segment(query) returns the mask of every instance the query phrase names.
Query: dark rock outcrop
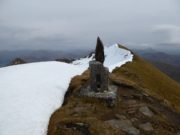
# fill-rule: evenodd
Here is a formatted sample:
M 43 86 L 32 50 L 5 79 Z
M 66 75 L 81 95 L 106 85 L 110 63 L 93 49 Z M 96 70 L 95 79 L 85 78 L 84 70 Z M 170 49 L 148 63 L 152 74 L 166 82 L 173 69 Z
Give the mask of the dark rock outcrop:
M 95 60 L 100 62 L 103 63 L 104 63 L 105 58 L 104 53 L 104 47 L 102 42 L 100 38 L 98 36 L 97 41 L 95 53 Z
M 62 58 L 58 59 L 56 59 L 56 61 L 68 63 L 72 63 L 70 62 L 74 61 L 74 59 Z
M 23 59 L 19 58 L 17 58 L 13 60 L 9 65 L 14 65 L 25 64 L 26 63 Z

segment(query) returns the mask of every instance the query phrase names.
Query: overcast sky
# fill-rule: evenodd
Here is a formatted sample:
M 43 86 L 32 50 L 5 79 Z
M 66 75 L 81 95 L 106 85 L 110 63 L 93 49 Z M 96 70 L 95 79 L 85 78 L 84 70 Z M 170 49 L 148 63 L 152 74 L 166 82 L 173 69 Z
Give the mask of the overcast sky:
M 106 45 L 117 43 L 124 44 L 129 47 L 140 48 L 147 48 L 180 50 L 180 4 L 179 0 L 106 0 L 0 0 L 0 50 L 35 49 L 33 50 L 43 49 L 66 50 L 70 48 L 77 49 L 81 48 L 84 49 L 94 49 L 97 36 L 100 36 Z

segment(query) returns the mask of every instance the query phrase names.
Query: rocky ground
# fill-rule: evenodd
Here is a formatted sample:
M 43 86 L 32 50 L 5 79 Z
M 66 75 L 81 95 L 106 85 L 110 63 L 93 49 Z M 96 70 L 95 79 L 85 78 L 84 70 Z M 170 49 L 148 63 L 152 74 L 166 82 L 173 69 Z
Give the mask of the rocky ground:
M 106 101 L 102 101 L 94 98 L 87 98 L 79 96 L 79 92 L 81 87 L 88 84 L 88 72 L 85 72 L 82 76 L 78 76 L 74 78 L 71 82 L 68 92 L 66 94 L 64 105 L 52 115 L 49 126 L 48 131 L 49 135 L 86 135 L 153 135 L 180 135 L 180 115 L 176 113 L 169 107 L 163 102 L 158 100 L 143 92 L 131 86 L 126 85 L 121 83 L 121 85 L 116 83 L 111 78 L 111 85 L 117 88 L 117 98 L 116 102 L 114 106 L 109 107 Z

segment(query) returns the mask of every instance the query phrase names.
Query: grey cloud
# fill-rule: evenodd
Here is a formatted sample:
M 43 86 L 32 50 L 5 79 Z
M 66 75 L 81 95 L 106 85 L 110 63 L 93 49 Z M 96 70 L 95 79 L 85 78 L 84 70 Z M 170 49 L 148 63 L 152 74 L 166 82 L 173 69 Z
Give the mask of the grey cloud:
M 172 25 L 166 25 L 165 24 L 161 25 L 155 26 L 153 30 L 156 35 L 161 35 L 160 39 L 162 39 L 164 40 L 160 42 L 162 42 L 172 44 L 180 45 L 180 26 Z
M 79 41 L 74 39 L 70 37 L 65 37 L 67 36 L 56 33 L 53 33 L 49 34 L 45 32 L 44 34 L 43 31 L 39 31 L 38 29 L 22 29 L 6 27 L 0 27 L 1 31 L 0 32 L 0 50 L 23 50 L 30 49 L 37 50 L 41 49 L 46 50 L 46 49 L 55 50 L 71 51 L 74 49 L 82 49 L 80 50 L 91 49 L 93 44 L 94 45 L 96 44 L 94 43 L 92 44 L 85 39 L 82 39 L 79 43 Z
M 160 26 L 164 24 L 179 26 L 180 17 L 178 13 L 176 13 L 178 8 L 177 3 L 176 5 L 177 0 L 153 0 L 149 1 L 141 0 L 136 1 L 128 0 L 125 1 L 121 0 L 108 1 L 100 0 L 93 0 L 89 1 L 79 0 L 74 1 L 72 0 L 33 0 L 29 1 L 21 0 L 7 0 L 2 2 L 0 6 L 0 49 L 58 49 L 81 48 L 93 49 L 95 45 L 95 40 L 97 36 L 101 36 L 105 44 L 107 45 L 119 42 L 134 47 L 150 47 L 148 46 L 156 47 L 157 44 L 166 43 L 172 43 L 179 42 L 177 37 L 178 35 L 174 28 L 169 29 L 165 28 L 158 29 L 156 26 Z

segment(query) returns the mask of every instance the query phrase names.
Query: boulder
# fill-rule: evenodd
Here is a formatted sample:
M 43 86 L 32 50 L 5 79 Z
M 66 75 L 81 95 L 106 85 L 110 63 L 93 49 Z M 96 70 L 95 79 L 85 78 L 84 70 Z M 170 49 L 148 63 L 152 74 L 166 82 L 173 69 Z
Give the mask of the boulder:
M 137 128 L 133 127 L 133 126 L 130 120 L 119 120 L 113 119 L 111 120 L 105 121 L 113 127 L 113 128 L 122 130 L 123 131 L 127 133 L 127 134 L 134 135 L 139 135 L 140 133 L 140 132 Z
M 144 107 L 140 107 L 139 110 L 142 114 L 148 117 L 152 117 L 154 115 L 152 111 L 146 106 L 142 106 Z
M 139 128 L 147 132 L 150 132 L 154 130 L 151 123 L 148 122 L 148 123 L 143 124 L 139 125 Z

